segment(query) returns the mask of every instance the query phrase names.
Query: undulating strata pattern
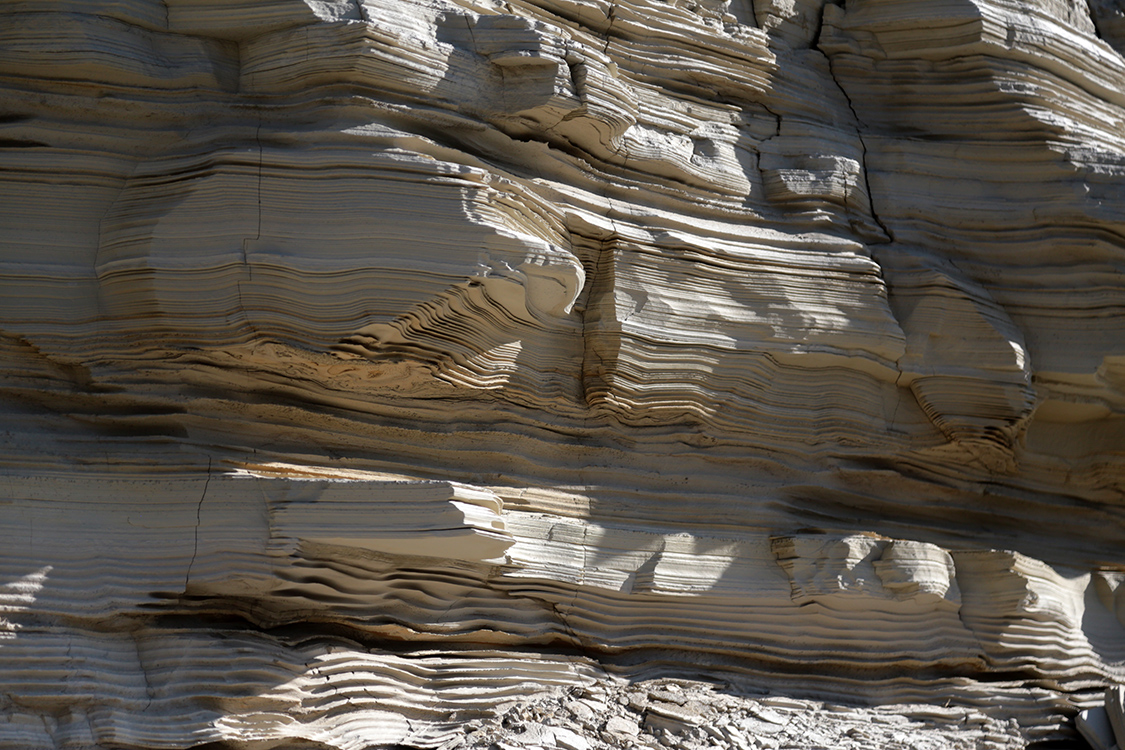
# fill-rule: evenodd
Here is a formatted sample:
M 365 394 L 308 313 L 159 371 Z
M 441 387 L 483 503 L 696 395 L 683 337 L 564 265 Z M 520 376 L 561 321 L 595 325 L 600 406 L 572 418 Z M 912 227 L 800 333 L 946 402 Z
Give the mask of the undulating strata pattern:
M 437 747 L 1010 747 L 1075 739 L 1072 717 L 1125 679 L 1125 16 L 1120 0 L 620 0 L 19 0 L 0 9 L 0 683 L 0 748 Z

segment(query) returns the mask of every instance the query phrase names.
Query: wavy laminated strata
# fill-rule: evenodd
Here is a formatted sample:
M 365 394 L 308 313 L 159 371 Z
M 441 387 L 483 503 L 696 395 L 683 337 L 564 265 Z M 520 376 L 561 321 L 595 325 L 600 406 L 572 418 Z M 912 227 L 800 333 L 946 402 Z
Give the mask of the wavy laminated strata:
M 212 0 L 25 1 L 0 10 L 0 540 L 0 748 L 519 747 L 1008 747 L 1075 740 L 1074 724 L 1107 748 L 1103 691 L 1125 681 L 1125 201 L 1125 33 L 1119 8 L 1103 0 L 614 1 Z
M 887 702 L 952 701 L 998 719 L 1016 718 L 1026 738 L 1051 734 L 1056 720 L 1046 707 L 1125 676 L 1120 577 L 1048 566 L 1018 553 L 989 550 L 947 551 L 933 544 L 868 535 L 751 533 L 731 529 L 724 535 L 676 533 L 503 510 L 495 493 L 450 482 L 277 477 L 283 467 L 176 482 L 89 476 L 81 481 L 11 476 L 12 494 L 28 498 L 9 510 L 4 538 L 25 540 L 5 550 L 3 603 L 8 639 L 0 653 L 12 707 L 68 707 L 68 733 L 85 732 L 102 745 L 187 746 L 200 741 L 301 738 L 343 747 L 404 743 L 416 721 L 427 722 L 426 733 L 410 740 L 418 746 L 438 746 L 457 725 L 441 712 L 469 710 L 485 716 L 502 696 L 608 679 L 603 670 L 632 679 L 659 674 L 670 653 L 694 654 L 676 671 L 706 669 L 741 683 L 815 693 L 825 700 Z M 333 737 L 337 701 L 348 701 L 348 740 Z M 416 642 L 436 652 L 385 650 L 362 644 Z M 89 549 L 90 537 L 113 541 L 114 554 Z M 142 717 L 174 711 L 182 718 L 152 724 Z M 62 661 L 69 675 L 61 692 L 52 665 Z M 546 650 L 533 662 L 506 649 Z M 352 685 L 372 703 L 368 709 L 350 697 Z M 33 741 L 23 732 L 5 740 L 11 747 Z M 462 699 L 447 693 L 442 681 L 457 685 Z M 578 648 L 585 655 L 575 663 L 565 650 Z M 350 660 L 327 666 L 336 650 Z

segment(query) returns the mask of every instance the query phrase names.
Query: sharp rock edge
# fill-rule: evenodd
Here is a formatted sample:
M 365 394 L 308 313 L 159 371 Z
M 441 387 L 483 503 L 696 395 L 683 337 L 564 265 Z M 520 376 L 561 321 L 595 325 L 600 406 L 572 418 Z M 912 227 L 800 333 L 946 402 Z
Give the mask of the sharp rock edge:
M 161 0 L 24 0 L 0 11 L 0 749 L 356 748 L 997 748 L 1122 745 L 1125 617 L 1125 16 L 1114 0 L 676 0 Z

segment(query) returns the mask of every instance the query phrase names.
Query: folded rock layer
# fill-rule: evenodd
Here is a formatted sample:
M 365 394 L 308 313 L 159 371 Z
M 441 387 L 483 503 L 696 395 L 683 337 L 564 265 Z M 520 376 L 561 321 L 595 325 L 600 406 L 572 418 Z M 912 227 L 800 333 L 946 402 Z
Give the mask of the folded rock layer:
M 1100 706 L 1125 677 L 1125 22 L 1109 0 L 698 0 L 267 0 L 22 1 L 0 10 L 0 539 L 0 748 L 561 747 L 1010 747 L 1078 741 L 1073 716 L 1092 743 L 1113 729 Z

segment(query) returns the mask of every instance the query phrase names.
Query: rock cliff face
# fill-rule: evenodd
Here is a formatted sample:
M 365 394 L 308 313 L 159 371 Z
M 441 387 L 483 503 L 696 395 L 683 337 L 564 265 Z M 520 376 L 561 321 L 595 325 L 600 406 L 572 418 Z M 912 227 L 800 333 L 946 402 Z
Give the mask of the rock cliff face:
M 551 747 L 1011 747 L 1074 740 L 1072 717 L 1125 677 L 1125 14 L 1120 0 L 509 0 L 18 0 L 0 10 L 0 530 L 0 748 Z

